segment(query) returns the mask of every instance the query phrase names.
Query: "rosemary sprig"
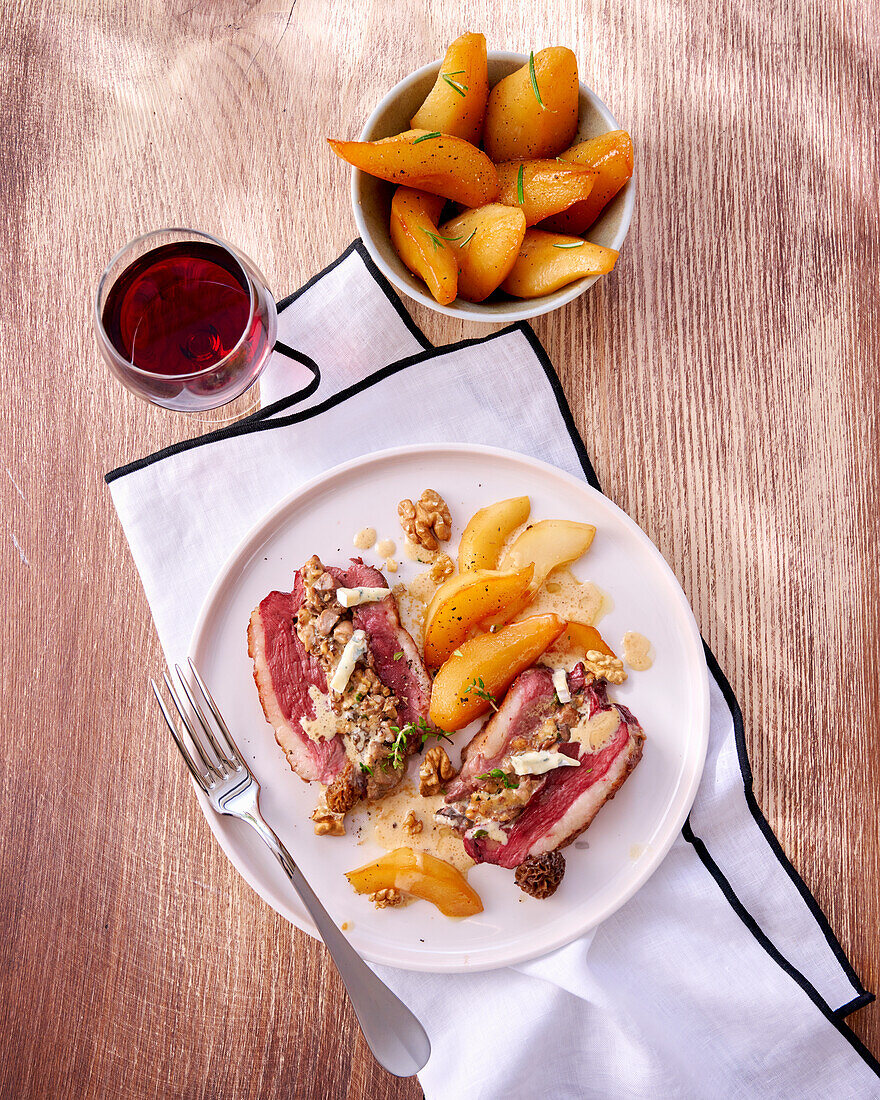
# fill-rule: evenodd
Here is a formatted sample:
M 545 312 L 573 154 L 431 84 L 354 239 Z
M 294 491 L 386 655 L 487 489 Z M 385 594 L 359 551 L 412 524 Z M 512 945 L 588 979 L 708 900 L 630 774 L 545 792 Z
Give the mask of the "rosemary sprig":
M 523 185 L 524 163 L 521 163 L 518 170 L 517 179 L 517 193 L 518 201 L 521 206 L 524 202 L 524 189 Z
M 538 85 L 535 71 L 534 60 L 534 52 L 531 50 L 529 60 L 529 70 L 532 87 L 537 100 L 543 110 L 545 106 L 542 99 Z
M 359 765 L 361 772 L 365 774 L 372 775 L 374 770 L 369 766 L 361 762 Z
M 429 230 L 422 228 L 422 232 L 426 234 L 431 240 L 434 245 L 435 250 L 445 248 L 442 238 Z
M 475 235 L 477 231 L 475 227 L 474 229 L 464 242 L 458 247 L 463 248 L 468 245 Z M 456 650 L 456 654 L 460 655 L 460 650 Z
M 456 236 L 445 236 L 441 234 L 436 234 L 429 230 L 423 228 L 422 231 L 431 238 L 435 246 L 435 250 L 439 247 L 444 247 L 442 242 L 455 242 L 461 240 L 462 235 Z M 464 247 L 476 232 L 476 228 L 470 236 L 460 247 Z M 394 660 L 399 659 L 395 655 Z
M 444 73 L 440 74 L 443 80 L 460 96 L 464 97 L 468 89 L 468 85 L 463 85 L 452 79 L 452 77 L 465 74 L 465 70 L 459 70 L 448 74 Z
M 412 142 L 412 144 L 416 144 L 424 141 L 437 138 L 441 136 L 441 132 L 431 132 L 426 134 L 421 135 Z
M 586 243 L 586 241 L 580 241 L 576 242 L 554 243 L 552 246 L 561 249 L 570 249 L 580 247 Z
M 492 708 L 497 712 L 498 708 L 494 696 L 486 689 L 483 678 L 479 677 L 478 679 L 474 679 L 468 687 L 464 691 L 464 697 L 473 692 L 478 697 L 489 703 Z
M 495 767 L 488 772 L 477 776 L 476 778 L 481 780 L 494 779 L 500 782 L 505 789 L 516 789 L 519 785 L 519 779 L 517 776 L 514 782 L 502 769 Z

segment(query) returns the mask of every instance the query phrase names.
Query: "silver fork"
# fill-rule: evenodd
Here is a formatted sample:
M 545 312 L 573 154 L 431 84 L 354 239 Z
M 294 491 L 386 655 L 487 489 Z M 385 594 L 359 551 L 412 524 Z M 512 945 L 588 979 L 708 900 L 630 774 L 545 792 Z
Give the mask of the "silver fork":
M 377 1061 L 396 1077 L 407 1077 L 419 1072 L 430 1056 L 430 1042 L 420 1022 L 386 985 L 367 967 L 326 911 L 279 838 L 262 817 L 259 807 L 259 784 L 246 763 L 212 697 L 191 659 L 187 660 L 197 688 L 213 720 L 213 727 L 178 665 L 174 667 L 190 707 L 189 712 L 167 672 L 162 675 L 173 704 L 196 752 L 192 755 L 153 678 L 150 682 L 166 723 L 194 779 L 216 812 L 239 818 L 253 827 L 273 853 L 308 911 L 334 961 L 348 993 L 363 1034 Z

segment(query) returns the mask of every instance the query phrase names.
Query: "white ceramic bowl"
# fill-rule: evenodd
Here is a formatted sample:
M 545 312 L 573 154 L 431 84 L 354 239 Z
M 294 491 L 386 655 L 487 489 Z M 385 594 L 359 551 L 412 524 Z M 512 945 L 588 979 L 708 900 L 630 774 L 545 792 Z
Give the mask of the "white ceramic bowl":
M 584 278 L 541 298 L 524 300 L 511 299 L 474 303 L 458 299 L 448 306 L 437 303 L 422 282 L 406 268 L 393 248 L 389 228 L 391 198 L 395 188 L 390 184 L 354 168 L 352 182 L 352 201 L 358 232 L 378 267 L 396 288 L 418 302 L 438 312 L 471 321 L 505 323 L 540 316 L 568 303 L 585 292 L 600 276 Z M 410 128 L 410 121 L 434 85 L 442 61 L 435 61 L 414 72 L 391 89 L 371 114 L 360 136 L 362 142 L 391 136 Z M 619 251 L 628 230 L 634 205 L 635 186 L 632 178 L 606 208 L 587 234 L 588 240 Z M 579 125 L 575 141 L 581 141 L 621 127 L 601 99 L 581 82 L 579 100 Z M 488 75 L 490 86 L 529 62 L 526 55 L 510 52 L 490 52 L 488 56 Z

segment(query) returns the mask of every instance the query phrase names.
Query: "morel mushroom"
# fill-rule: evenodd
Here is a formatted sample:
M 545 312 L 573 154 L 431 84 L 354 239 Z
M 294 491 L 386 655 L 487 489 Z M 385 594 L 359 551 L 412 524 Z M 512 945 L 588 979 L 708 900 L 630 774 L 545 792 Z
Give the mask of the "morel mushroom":
M 553 895 L 563 878 L 565 871 L 565 859 L 561 852 L 553 851 L 539 856 L 528 856 L 517 868 L 515 874 L 515 883 L 527 894 L 538 899 L 547 898 Z

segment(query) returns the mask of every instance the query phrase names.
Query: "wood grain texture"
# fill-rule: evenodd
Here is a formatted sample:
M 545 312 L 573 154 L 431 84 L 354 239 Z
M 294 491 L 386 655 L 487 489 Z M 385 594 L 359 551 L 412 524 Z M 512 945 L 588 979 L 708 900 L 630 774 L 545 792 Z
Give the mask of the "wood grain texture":
M 320 2 L 4 0 L 0 145 L 0 294 L 2 570 L 3 828 L 0 832 L 0 1095 L 10 1096 L 417 1098 L 418 1083 L 391 1079 L 372 1064 L 324 950 L 277 918 L 241 881 L 213 842 L 144 688 L 161 659 L 137 576 L 101 478 L 106 470 L 206 426 L 136 401 L 102 367 L 90 330 L 89 299 L 98 274 L 115 248 L 142 230 L 170 224 L 199 226 L 234 241 L 255 259 L 280 297 L 332 260 L 354 235 L 346 170 L 324 148 L 323 136 L 354 137 L 380 94 L 466 29 L 486 30 L 495 49 L 572 45 L 584 76 L 634 136 L 639 188 L 635 221 L 616 271 L 577 303 L 535 324 L 558 369 L 605 489 L 654 539 L 683 583 L 703 632 L 742 701 L 758 797 L 785 848 L 821 903 L 868 988 L 880 987 L 880 849 L 876 720 L 880 622 L 878 371 L 880 224 L 876 144 L 880 121 L 880 11 L 866 0 L 720 0 L 708 6 L 695 0 L 549 0 L 539 3 Z M 474 334 L 474 327 L 414 308 L 415 318 L 435 344 Z M 880 1053 L 880 1009 L 874 1004 L 851 1019 L 854 1029 Z

